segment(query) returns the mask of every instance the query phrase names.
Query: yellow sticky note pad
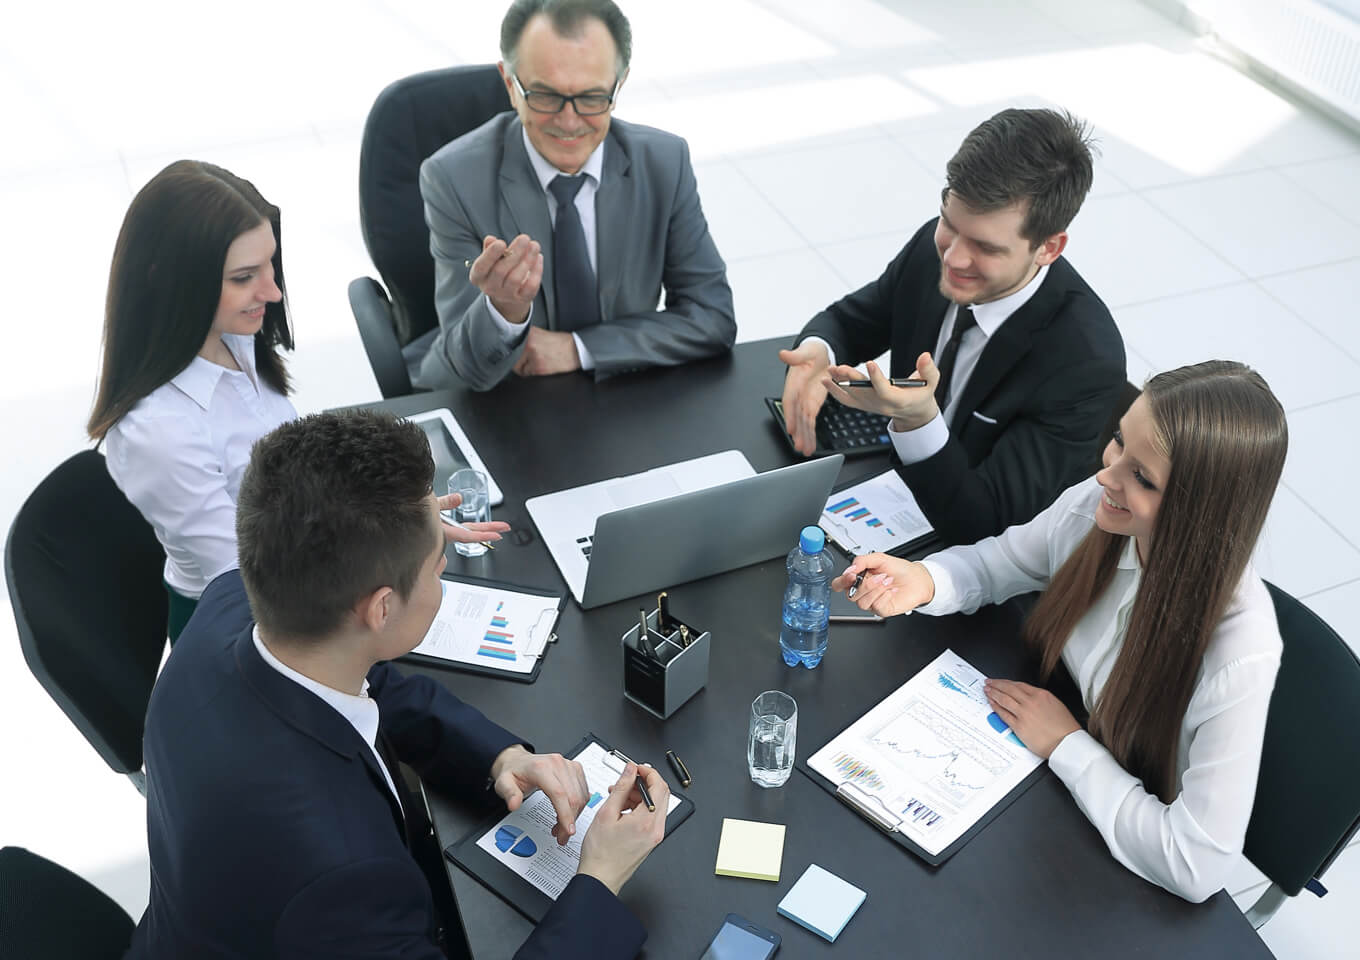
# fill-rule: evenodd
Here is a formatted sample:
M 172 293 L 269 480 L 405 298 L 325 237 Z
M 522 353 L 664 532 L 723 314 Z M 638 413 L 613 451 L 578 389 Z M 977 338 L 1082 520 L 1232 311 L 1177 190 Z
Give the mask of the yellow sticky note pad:
M 724 818 L 714 874 L 778 882 L 780 873 L 785 832 L 785 825 Z

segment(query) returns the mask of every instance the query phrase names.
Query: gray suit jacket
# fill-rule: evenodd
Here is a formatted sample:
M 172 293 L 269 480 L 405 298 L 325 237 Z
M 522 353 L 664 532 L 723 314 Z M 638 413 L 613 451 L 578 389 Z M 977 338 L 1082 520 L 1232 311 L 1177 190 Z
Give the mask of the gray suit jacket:
M 600 186 L 596 195 L 598 286 L 602 323 L 575 331 L 594 358 L 596 379 L 645 366 L 678 364 L 729 350 L 736 338 L 733 304 L 724 264 L 709 234 L 685 141 L 673 134 L 613 119 L 609 131 Z M 530 164 L 518 116 L 507 111 L 440 149 L 421 165 L 420 182 L 436 271 L 435 299 L 441 326 L 420 366 L 415 385 L 431 390 L 459 379 L 474 389 L 487 390 L 508 375 L 523 350 L 523 337 L 507 347 L 479 290 L 469 282 L 464 261 L 477 258 L 488 233 L 508 241 L 522 232 L 542 245 L 545 272 L 532 310 L 532 324 L 556 330 L 550 221 L 546 198 Z M 664 286 L 665 309 L 657 309 Z

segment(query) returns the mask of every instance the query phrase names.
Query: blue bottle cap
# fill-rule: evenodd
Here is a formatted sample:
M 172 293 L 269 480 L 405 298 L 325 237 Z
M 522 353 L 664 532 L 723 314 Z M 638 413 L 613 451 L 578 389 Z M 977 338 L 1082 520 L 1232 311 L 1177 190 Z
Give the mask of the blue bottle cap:
M 802 552 L 809 555 L 815 555 L 821 553 L 825 546 L 825 533 L 819 526 L 811 525 L 802 529 L 799 542 Z

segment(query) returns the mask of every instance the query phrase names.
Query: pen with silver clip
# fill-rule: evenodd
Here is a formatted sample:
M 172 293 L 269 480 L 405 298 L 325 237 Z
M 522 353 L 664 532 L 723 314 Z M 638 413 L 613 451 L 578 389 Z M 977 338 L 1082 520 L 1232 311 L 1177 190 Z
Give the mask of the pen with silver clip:
M 656 806 L 646 787 L 642 776 L 640 774 L 636 776 L 635 784 L 649 812 L 655 811 Z M 626 763 L 634 763 L 629 758 L 620 751 L 616 749 L 609 751 L 616 757 L 622 760 Z
M 891 386 L 898 387 L 922 387 L 927 385 L 926 380 L 915 378 L 893 378 L 888 381 Z M 842 380 L 832 381 L 838 386 L 844 388 L 873 388 L 873 382 L 868 379 L 860 380 Z
M 657 651 L 650 638 L 647 620 L 647 613 L 645 609 L 639 608 L 639 640 L 638 644 L 639 650 L 647 656 L 654 660 L 658 659 Z

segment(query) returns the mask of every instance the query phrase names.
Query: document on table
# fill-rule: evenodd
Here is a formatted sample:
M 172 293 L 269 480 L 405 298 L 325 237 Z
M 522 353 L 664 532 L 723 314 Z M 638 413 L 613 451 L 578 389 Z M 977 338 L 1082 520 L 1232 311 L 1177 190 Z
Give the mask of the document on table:
M 983 692 L 984 675 L 948 649 L 935 660 L 808 759 L 808 766 L 838 787 L 838 795 L 886 829 L 902 834 L 932 856 L 940 853 L 977 823 L 1044 761 L 1028 750 L 991 708 Z
M 831 494 L 818 523 L 828 535 L 853 555 L 875 552 L 886 552 L 932 532 L 932 527 L 921 511 L 911 491 L 894 469 Z
M 438 612 L 426 636 L 411 653 L 453 663 L 526 675 L 533 670 L 546 644 L 551 641 L 563 598 L 558 596 L 529 593 L 498 585 L 442 580 L 443 595 Z
M 565 846 L 560 846 L 550 832 L 557 819 L 553 805 L 541 791 L 535 792 L 515 811 L 508 814 L 478 838 L 476 846 L 555 901 L 575 874 L 579 865 L 582 842 L 600 806 L 609 795 L 609 787 L 617 782 L 626 764 L 600 743 L 592 741 L 573 758 L 582 765 L 591 794 L 586 806 L 577 817 L 575 834 Z M 672 793 L 667 809 L 668 817 L 682 801 Z

